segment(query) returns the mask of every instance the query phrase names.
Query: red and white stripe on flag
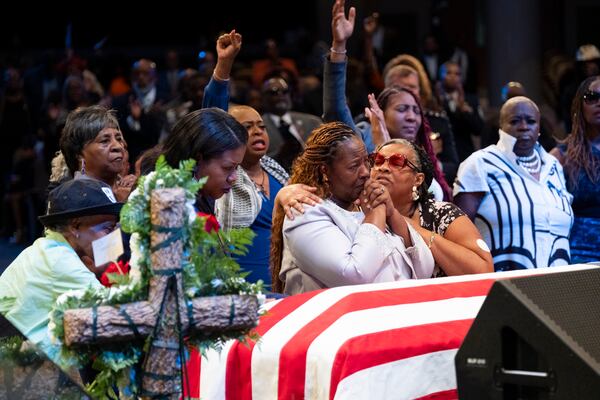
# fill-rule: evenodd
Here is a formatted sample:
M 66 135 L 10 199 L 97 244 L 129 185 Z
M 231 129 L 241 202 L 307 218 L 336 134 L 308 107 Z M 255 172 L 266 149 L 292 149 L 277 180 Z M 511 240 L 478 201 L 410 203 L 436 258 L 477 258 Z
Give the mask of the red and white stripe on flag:
M 542 269 L 341 287 L 305 293 L 267 304 L 256 331 L 261 337 L 258 343 L 243 344 L 236 341 L 229 341 L 220 354 L 211 350 L 205 359 L 196 353 L 190 363 L 200 366 L 200 371 L 190 377 L 192 397 L 220 400 L 381 399 L 457 399 L 454 357 L 495 280 L 539 274 L 572 271 L 589 267 L 568 266 Z

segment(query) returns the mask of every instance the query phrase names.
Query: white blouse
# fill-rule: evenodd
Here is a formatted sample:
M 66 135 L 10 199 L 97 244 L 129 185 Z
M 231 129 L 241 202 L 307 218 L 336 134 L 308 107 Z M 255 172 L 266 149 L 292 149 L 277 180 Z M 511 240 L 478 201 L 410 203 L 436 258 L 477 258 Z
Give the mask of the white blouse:
M 329 199 L 313 207 L 305 207 L 305 214 L 295 216 L 295 220 L 284 219 L 283 234 L 284 245 L 280 278 L 285 284 L 285 294 L 295 294 L 329 287 L 410 279 L 421 279 L 431 277 L 434 266 L 433 256 L 420 235 L 409 224 L 408 226 L 413 246 L 406 248 L 401 237 L 391 232 L 382 233 L 374 224 L 362 223 L 365 215 L 361 212 L 352 212 L 342 209 Z
M 572 196 L 567 190 L 562 167 L 556 158 L 549 154 L 537 143 L 535 149 L 540 154 L 542 165 L 539 181 L 532 177 L 529 172 L 517 163 L 513 149 L 516 139 L 500 129 L 500 141 L 496 144 L 475 152 L 460 165 L 454 187 L 454 195 L 465 192 L 485 192 L 474 221 L 491 252 L 496 270 L 535 268 L 559 265 L 565 265 L 570 263 L 569 235 L 574 219 L 571 207 Z

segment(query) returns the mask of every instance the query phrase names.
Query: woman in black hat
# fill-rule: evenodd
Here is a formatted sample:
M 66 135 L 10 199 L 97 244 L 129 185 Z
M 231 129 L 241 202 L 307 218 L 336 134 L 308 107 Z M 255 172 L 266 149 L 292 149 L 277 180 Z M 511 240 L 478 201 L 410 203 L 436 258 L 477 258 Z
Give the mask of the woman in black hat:
M 94 273 L 96 269 L 92 247 L 92 242 L 114 231 L 117 226 L 119 213 L 123 203 L 117 202 L 110 187 L 103 182 L 93 179 L 75 179 L 63 183 L 50 192 L 48 212 L 39 219 L 46 228 L 45 236 L 38 239 L 21 253 L 9 266 L 0 277 L 0 312 L 29 339 L 36 343 L 48 343 L 48 315 L 59 296 L 70 290 L 101 286 Z

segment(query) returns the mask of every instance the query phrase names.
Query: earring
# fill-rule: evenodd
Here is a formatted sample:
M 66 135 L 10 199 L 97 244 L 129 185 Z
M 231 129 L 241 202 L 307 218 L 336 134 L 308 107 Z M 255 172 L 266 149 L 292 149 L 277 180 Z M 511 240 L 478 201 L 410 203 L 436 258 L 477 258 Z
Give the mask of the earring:
M 413 201 L 417 201 L 420 197 L 416 186 L 413 186 L 412 189 L 412 197 Z
M 322 178 L 325 191 L 327 194 L 330 192 L 329 184 L 329 180 L 327 176 L 328 175 L 323 174 Z
M 84 175 L 86 174 L 85 165 L 85 159 L 81 159 L 81 174 Z

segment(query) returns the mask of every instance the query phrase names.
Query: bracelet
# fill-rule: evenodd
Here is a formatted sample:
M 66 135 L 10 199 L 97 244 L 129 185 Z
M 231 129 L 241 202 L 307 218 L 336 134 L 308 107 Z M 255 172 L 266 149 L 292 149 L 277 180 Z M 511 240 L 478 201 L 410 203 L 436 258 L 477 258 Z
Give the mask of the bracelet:
M 434 241 L 434 239 L 436 235 L 435 231 L 434 233 L 433 231 L 432 234 L 429 240 L 428 247 L 430 249 L 431 249 Z
M 330 49 L 330 52 L 337 54 L 341 54 L 345 55 L 347 52 L 347 51 L 345 48 L 343 51 L 339 51 L 335 50 L 332 46 Z
M 229 78 L 225 79 L 220 77 L 216 74 L 216 70 L 214 71 L 213 72 L 213 78 L 214 78 L 219 81 L 226 82 L 228 82 L 230 79 Z

